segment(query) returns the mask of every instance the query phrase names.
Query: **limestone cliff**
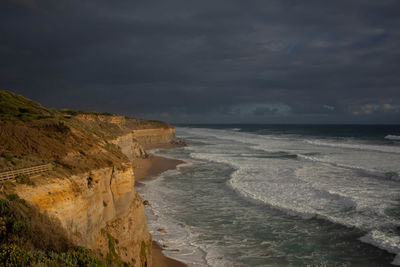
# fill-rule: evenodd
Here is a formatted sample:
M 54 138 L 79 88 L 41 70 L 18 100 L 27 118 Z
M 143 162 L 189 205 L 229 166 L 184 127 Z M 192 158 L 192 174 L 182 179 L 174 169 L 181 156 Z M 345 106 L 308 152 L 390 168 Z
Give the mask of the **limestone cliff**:
M 131 164 L 127 164 L 124 169 L 117 169 L 113 167 L 99 169 L 77 175 L 73 175 L 68 179 L 56 179 L 52 182 L 38 186 L 17 185 L 17 191 L 20 197 L 38 206 L 40 210 L 44 211 L 49 215 L 59 219 L 62 225 L 67 231 L 68 236 L 75 244 L 100 251 L 106 257 L 113 257 L 113 249 L 121 260 L 133 266 L 151 266 L 150 248 L 151 244 L 151 237 L 147 229 L 145 213 L 140 197 L 134 189 L 134 175 Z M 109 247 L 110 239 L 116 240 L 114 248 Z
M 0 118 L 0 170 L 15 169 L 37 164 L 50 163 L 55 167 L 51 173 L 31 178 L 35 185 L 14 184 L 4 186 L 37 207 L 44 213 L 58 220 L 73 243 L 97 251 L 110 262 L 121 264 L 125 262 L 132 266 L 151 266 L 151 237 L 147 228 L 145 213 L 142 201 L 134 188 L 135 182 L 133 163 L 135 159 L 148 157 L 148 153 L 142 146 L 176 143 L 174 128 L 166 123 L 155 121 L 147 121 L 115 115 L 80 111 L 47 109 L 27 99 L 9 92 L 0 91 L 0 108 L 8 113 Z
M 119 137 L 111 141 L 110 142 L 119 146 L 121 150 L 130 160 L 134 160 L 136 158 L 145 158 L 149 156 L 148 152 L 144 149 L 140 143 L 138 143 L 133 134 L 134 133 L 129 133 L 127 134 Z
M 144 129 L 136 129 L 132 131 L 132 134 L 135 139 L 141 144 L 146 146 L 149 145 L 170 144 L 176 142 L 175 129 L 171 127 L 172 128 L 166 128 Z

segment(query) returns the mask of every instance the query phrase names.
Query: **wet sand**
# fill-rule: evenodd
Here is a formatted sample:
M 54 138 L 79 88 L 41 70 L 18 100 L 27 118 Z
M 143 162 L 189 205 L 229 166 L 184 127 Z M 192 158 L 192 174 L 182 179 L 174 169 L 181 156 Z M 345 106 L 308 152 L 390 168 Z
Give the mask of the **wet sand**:
M 146 179 L 154 177 L 166 171 L 175 169 L 178 164 L 184 163 L 183 161 L 179 160 L 166 158 L 158 156 L 152 155 L 148 158 L 142 159 L 134 159 L 133 163 L 135 174 L 135 181 L 137 182 L 143 179 Z
M 168 170 L 175 169 L 177 165 L 184 162 L 180 160 L 170 159 L 158 156 L 151 155 L 149 158 L 143 159 L 134 159 L 134 165 L 136 184 L 140 186 L 140 180 L 144 179 L 148 179 L 156 176 Z M 152 267 L 188 267 L 185 264 L 175 260 L 167 257 L 162 253 L 162 249 L 157 243 L 153 241 L 152 252 Z
M 152 266 L 155 267 L 188 267 L 185 264 L 175 260 L 167 257 L 163 254 L 162 255 L 162 250 L 157 243 L 153 241 L 152 252 Z

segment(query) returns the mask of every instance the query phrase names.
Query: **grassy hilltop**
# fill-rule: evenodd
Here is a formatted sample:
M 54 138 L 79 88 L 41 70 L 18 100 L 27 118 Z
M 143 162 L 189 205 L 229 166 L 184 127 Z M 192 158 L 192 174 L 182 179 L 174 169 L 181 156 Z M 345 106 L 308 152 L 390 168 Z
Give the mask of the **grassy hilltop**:
M 24 167 L 51 162 L 63 172 L 76 173 L 111 165 L 120 166 L 122 161 L 127 161 L 126 157 L 117 146 L 107 141 L 127 133 L 134 129 L 159 128 L 168 128 L 172 126 L 164 122 L 151 121 L 129 118 L 108 113 L 104 113 L 83 111 L 50 109 L 22 96 L 6 91 L 0 91 L 0 170 Z

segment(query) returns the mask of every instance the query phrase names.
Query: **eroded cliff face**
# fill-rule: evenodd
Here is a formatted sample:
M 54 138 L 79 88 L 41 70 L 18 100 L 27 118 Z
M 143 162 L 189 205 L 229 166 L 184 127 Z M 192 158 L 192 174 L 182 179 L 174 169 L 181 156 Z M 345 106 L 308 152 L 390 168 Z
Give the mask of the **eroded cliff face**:
M 95 122 L 99 121 L 103 122 L 112 123 L 117 125 L 120 127 L 122 127 L 126 122 L 126 118 L 123 116 L 116 115 L 110 116 L 102 115 L 82 114 L 80 114 L 76 116 L 77 119 L 85 121 L 90 121 Z
M 133 133 L 130 133 L 119 137 L 118 138 L 111 141 L 110 142 L 119 146 L 122 152 L 132 161 L 136 158 L 146 158 L 150 155 L 149 154 L 142 146 L 142 145 L 137 142 L 134 137 Z
M 58 220 L 74 244 L 90 248 L 100 252 L 110 262 L 118 263 L 126 262 L 133 266 L 151 266 L 151 237 L 148 231 L 142 201 L 134 188 L 135 180 L 132 163 L 137 158 L 143 158 L 150 156 L 143 147 L 175 143 L 175 130 L 168 123 L 157 121 L 149 121 L 104 113 L 67 110 L 48 109 L 28 99 L 10 92 L 0 91 L 0 104 L 4 112 L 0 117 L 0 170 L 15 169 L 42 164 L 52 164 L 54 168 L 50 173 L 31 178 L 36 184 L 32 186 L 12 183 L 7 184 L 7 194 L 15 193 L 40 209 L 40 211 Z
M 134 176 L 132 164 L 126 164 L 123 169 L 104 168 L 81 174 L 72 176 L 68 179 L 57 179 L 53 182 L 38 186 L 18 185 L 19 196 L 36 205 L 44 212 L 59 219 L 62 225 L 67 231 L 69 237 L 75 244 L 100 251 L 107 259 L 111 258 L 115 261 L 121 260 L 135 266 L 151 266 L 151 237 L 148 231 L 144 209 L 141 199 L 134 188 Z
M 150 146 L 166 144 L 171 144 L 176 142 L 175 129 L 171 127 L 172 128 L 166 128 L 144 129 L 136 129 L 132 131 L 132 134 L 135 139 L 142 145 L 147 146 L 152 145 Z
M 16 191 L 20 197 L 37 206 L 42 211 L 53 217 L 57 218 L 74 244 L 90 248 L 98 251 L 107 259 L 114 262 L 125 262 L 133 266 L 151 266 L 151 254 L 152 240 L 148 229 L 142 200 L 134 188 L 135 178 L 132 162 L 137 158 L 144 158 L 149 156 L 148 152 L 138 143 L 132 132 L 106 142 L 119 146 L 122 153 L 126 155 L 129 160 L 122 161 L 118 166 L 100 168 L 67 177 L 69 179 L 52 177 L 47 181 L 35 186 L 17 185 Z M 167 133 L 166 137 L 150 140 L 157 143 L 161 140 L 169 140 L 171 134 L 161 129 L 161 133 Z M 88 116 L 85 120 L 93 116 Z M 117 120 L 118 125 L 121 120 Z
M 75 244 L 97 250 L 106 258 L 116 262 L 122 261 L 134 266 L 151 266 L 151 254 L 152 240 L 148 230 L 144 208 L 140 197 L 134 188 L 135 178 L 132 163 L 136 158 L 144 158 L 149 156 L 148 152 L 141 145 L 150 145 L 169 144 L 175 142 L 175 128 L 161 128 L 159 129 L 146 129 L 136 130 L 118 137 L 107 142 L 117 145 L 130 161 L 121 163 L 116 167 L 105 167 L 70 176 L 68 179 L 52 177 L 50 181 L 35 186 L 17 185 L 17 191 L 20 197 L 38 206 L 40 210 L 58 219 L 67 231 L 69 237 Z M 80 119 L 91 120 L 92 116 L 88 116 Z M 120 124 L 122 120 L 116 120 L 116 124 Z

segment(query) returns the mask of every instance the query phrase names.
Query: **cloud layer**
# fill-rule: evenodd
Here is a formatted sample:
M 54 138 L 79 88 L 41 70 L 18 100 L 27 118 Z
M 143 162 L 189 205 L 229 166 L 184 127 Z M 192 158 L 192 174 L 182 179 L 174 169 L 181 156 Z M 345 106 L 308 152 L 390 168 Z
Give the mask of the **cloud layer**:
M 180 122 L 319 123 L 400 123 L 400 1 L 356 0 L 319 1 L 315 0 L 227 1 L 107 1 L 103 0 L 69 1 L 14 0 L 0 2 L 0 88 L 19 92 L 50 106 L 112 111 L 134 116 Z

